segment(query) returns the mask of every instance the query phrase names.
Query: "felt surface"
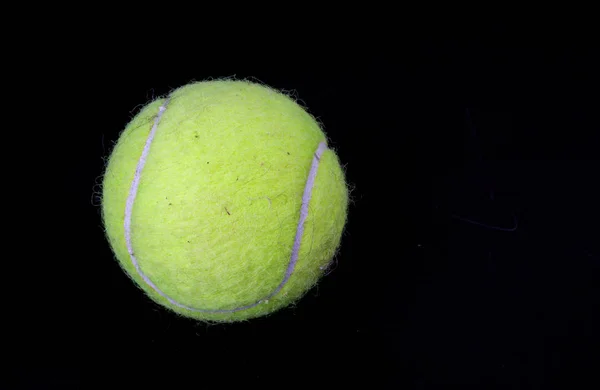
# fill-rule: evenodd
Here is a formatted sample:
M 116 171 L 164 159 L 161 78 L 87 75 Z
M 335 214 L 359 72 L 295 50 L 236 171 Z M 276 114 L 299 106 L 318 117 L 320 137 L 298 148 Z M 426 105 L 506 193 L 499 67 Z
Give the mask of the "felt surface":
M 125 208 L 140 157 L 164 98 L 151 102 L 139 112 L 123 131 L 109 159 L 103 182 L 103 217 L 108 239 L 121 266 L 153 300 L 183 315 L 205 320 L 224 321 L 242 320 L 270 313 L 298 299 L 317 282 L 338 248 L 346 219 L 348 192 L 342 168 L 334 152 L 327 148 L 320 158 L 296 265 L 288 282 L 269 300 L 249 309 L 226 313 L 215 313 L 210 311 L 232 309 L 257 302 L 272 293 L 282 281 L 289 263 L 300 214 L 303 193 L 313 158 L 318 146 L 326 137 L 316 120 L 289 97 L 267 87 L 244 81 L 211 81 L 191 84 L 174 90 L 158 124 L 140 179 L 131 216 L 131 243 L 141 270 L 162 291 L 182 304 L 200 310 L 192 311 L 171 304 L 144 281 L 134 267 L 126 242 L 124 223 Z

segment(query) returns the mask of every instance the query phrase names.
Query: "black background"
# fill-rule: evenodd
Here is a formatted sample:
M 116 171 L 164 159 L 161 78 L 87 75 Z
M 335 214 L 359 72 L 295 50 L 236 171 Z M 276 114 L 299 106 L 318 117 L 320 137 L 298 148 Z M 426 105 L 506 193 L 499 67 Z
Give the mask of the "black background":
M 292 47 L 259 40 L 238 43 L 229 50 L 179 50 L 160 40 L 90 38 L 85 47 L 72 46 L 71 58 L 51 82 L 58 100 L 74 114 L 61 122 L 60 135 L 50 140 L 59 168 L 41 167 L 42 172 L 61 179 L 56 214 L 44 227 L 53 238 L 52 245 L 43 249 L 62 265 L 49 267 L 43 280 L 54 287 L 37 294 L 45 311 L 23 326 L 27 350 L 14 369 L 15 388 L 97 388 L 101 382 L 111 386 L 209 387 L 248 386 L 259 388 L 307 386 L 374 388 L 581 388 L 598 369 L 598 278 L 600 270 L 599 230 L 598 83 L 595 47 L 585 41 L 541 34 L 528 40 L 500 27 L 485 34 L 441 34 L 435 38 L 388 32 L 384 39 L 361 36 L 307 37 Z M 208 325 L 177 317 L 148 300 L 122 272 L 113 257 L 102 231 L 98 194 L 104 162 L 120 132 L 142 104 L 189 82 L 222 77 L 250 78 L 279 89 L 292 90 L 321 121 L 346 170 L 353 198 L 341 249 L 334 270 L 292 308 L 247 323 Z M 154 51 L 162 43 L 171 48 L 170 56 Z M 491 227 L 511 227 L 516 219 L 516 231 L 502 231 Z

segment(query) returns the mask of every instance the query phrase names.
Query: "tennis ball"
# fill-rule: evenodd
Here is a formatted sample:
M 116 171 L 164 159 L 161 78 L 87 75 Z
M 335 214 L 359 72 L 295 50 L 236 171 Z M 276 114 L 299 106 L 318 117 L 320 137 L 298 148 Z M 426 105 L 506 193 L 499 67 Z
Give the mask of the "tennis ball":
M 336 253 L 347 218 L 348 191 L 343 170 L 335 153 L 327 147 L 326 136 L 314 118 L 290 97 L 269 87 L 252 82 L 231 80 L 217 80 L 189 84 L 173 91 L 168 97 L 155 100 L 143 107 L 122 132 L 110 155 L 103 178 L 102 199 L 102 215 L 107 238 L 121 267 L 151 299 L 181 315 L 205 321 L 230 322 L 266 315 L 295 302 L 316 283 Z

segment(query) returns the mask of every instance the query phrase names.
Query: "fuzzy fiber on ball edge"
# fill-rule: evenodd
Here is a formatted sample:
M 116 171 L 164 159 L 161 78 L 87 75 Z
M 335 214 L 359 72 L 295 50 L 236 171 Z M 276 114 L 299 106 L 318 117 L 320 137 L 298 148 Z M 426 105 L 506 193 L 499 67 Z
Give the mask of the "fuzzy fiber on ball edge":
M 348 200 L 348 192 L 343 171 L 335 153 L 326 147 L 318 159 L 315 154 L 326 137 L 316 120 L 291 98 L 266 86 L 244 81 L 210 81 L 190 84 L 176 90 L 166 99 L 158 99 L 145 106 L 126 127 L 110 155 L 103 180 L 102 211 L 107 238 L 122 268 L 154 301 L 184 316 L 211 321 L 237 321 L 265 315 L 288 305 L 298 299 L 317 282 L 338 248 L 346 220 Z M 311 191 L 296 261 L 289 279 L 282 284 L 289 267 L 308 177 L 313 163 L 318 164 Z M 128 233 L 125 224 L 128 198 L 131 202 Z M 139 162 L 147 151 L 142 168 Z

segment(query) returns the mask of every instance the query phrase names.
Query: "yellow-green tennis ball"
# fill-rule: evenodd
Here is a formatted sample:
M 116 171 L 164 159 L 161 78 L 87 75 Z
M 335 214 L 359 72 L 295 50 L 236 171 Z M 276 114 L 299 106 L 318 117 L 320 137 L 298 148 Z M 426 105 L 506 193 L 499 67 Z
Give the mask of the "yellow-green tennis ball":
M 166 98 L 151 102 L 138 113 L 124 130 L 110 155 L 103 181 L 102 211 L 107 237 L 122 268 L 154 301 L 184 316 L 211 321 L 236 321 L 265 315 L 294 302 L 316 283 L 336 253 L 346 221 L 348 194 L 344 173 L 335 153 L 327 147 L 325 135 L 316 120 L 291 98 L 266 86 L 244 81 L 223 80 L 193 83 L 177 89 Z

